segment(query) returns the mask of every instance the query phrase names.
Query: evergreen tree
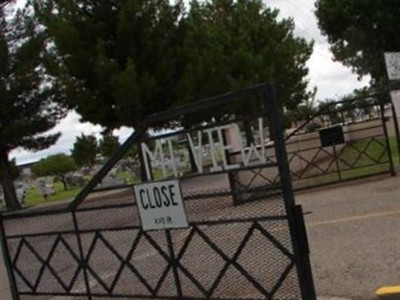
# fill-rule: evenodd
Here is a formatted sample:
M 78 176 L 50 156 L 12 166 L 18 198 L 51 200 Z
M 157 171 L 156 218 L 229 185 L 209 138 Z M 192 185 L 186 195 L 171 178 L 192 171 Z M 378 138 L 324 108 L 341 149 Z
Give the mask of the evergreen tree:
M 49 40 L 53 41 L 55 46 L 52 50 L 54 55 L 53 74 L 63 80 L 69 91 L 68 104 L 82 116 L 82 120 L 101 125 L 109 130 L 123 125 L 134 127 L 147 115 L 168 108 L 172 103 L 174 87 L 179 70 L 177 51 L 181 38 L 177 29 L 181 12 L 181 5 L 171 6 L 168 0 L 130 0 L 126 1 L 114 0 L 106 1 L 88 0 L 74 0 L 68 1 L 47 0 L 34 2 L 39 22 L 47 29 Z
M 307 82 L 305 78 L 308 72 L 306 62 L 311 54 L 313 44 L 293 36 L 294 24 L 291 19 L 278 20 L 278 11 L 269 9 L 259 0 L 216 0 L 201 2 L 193 1 L 186 11 L 182 3 L 171 5 L 169 0 L 131 0 L 119 1 L 72 0 L 68 1 L 44 0 L 34 2 L 39 22 L 46 28 L 50 40 L 54 42 L 53 54 L 55 58 L 54 75 L 63 80 L 69 91 L 68 103 L 82 115 L 83 120 L 102 125 L 108 129 L 116 128 L 122 125 L 135 127 L 149 114 L 165 110 L 172 106 L 192 101 L 204 97 L 266 81 L 276 83 L 283 105 L 294 110 L 298 104 L 311 96 L 306 92 Z M 199 122 L 206 116 L 198 115 Z M 197 122 L 193 119 L 186 122 Z
M 312 52 L 312 43 L 308 43 L 302 38 L 293 37 L 294 23 L 292 19 L 283 19 L 278 21 L 279 10 L 267 8 L 261 0 L 214 0 L 201 2 L 193 1 L 187 17 L 183 20 L 186 33 L 182 55 L 187 63 L 182 77 L 178 85 L 180 99 L 201 98 L 231 90 L 247 87 L 260 82 L 272 82 L 277 85 L 278 93 L 283 105 L 290 109 L 295 109 L 299 103 L 306 100 L 312 96 L 312 92 L 306 92 L 308 81 L 304 78 L 308 73 L 306 63 Z
M 336 60 L 341 61 L 344 65 L 352 68 L 359 76 L 370 75 L 372 80 L 372 85 L 381 85 L 386 82 L 386 71 L 384 59 L 384 52 L 396 52 L 400 50 L 400 24 L 398 21 L 400 13 L 400 6 L 398 1 L 388 0 L 351 1 L 341 0 L 318 0 L 316 3 L 316 14 L 322 34 L 326 35 L 331 46 L 331 50 Z
M 81 136 L 76 137 L 76 139 L 73 145 L 73 149 L 71 149 L 71 154 L 73 158 L 78 166 L 88 166 L 90 167 L 94 165 L 96 161 L 96 157 L 98 153 L 98 143 L 96 137 L 93 135 L 86 135 L 81 132 Z
M 12 166 L 9 160 L 9 154 L 11 150 L 20 147 L 30 150 L 40 150 L 48 147 L 56 142 L 60 134 L 45 134 L 49 129 L 53 128 L 66 113 L 66 109 L 55 102 L 56 98 L 59 104 L 64 102 L 63 94 L 58 81 L 54 78 L 48 75 L 45 62 L 47 58 L 46 47 L 46 38 L 43 33 L 30 18 L 30 13 L 27 9 L 15 13 L 11 11 L 12 6 L 2 4 L 0 8 L 0 179 L 3 189 L 6 203 L 8 210 L 15 210 L 20 208 L 15 192 L 12 175 Z
M 113 153 L 119 148 L 120 144 L 118 138 L 110 133 L 105 133 L 102 138 L 99 142 L 99 151 L 101 155 L 105 158 L 110 158 Z

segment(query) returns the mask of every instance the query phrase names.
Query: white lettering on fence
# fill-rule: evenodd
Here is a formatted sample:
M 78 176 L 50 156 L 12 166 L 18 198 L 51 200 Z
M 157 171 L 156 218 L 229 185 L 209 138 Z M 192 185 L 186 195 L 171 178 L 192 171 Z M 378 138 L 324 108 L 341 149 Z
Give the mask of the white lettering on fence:
M 197 141 L 195 144 L 195 139 L 188 133 L 185 135 L 195 164 L 197 168 L 198 173 L 204 173 L 204 156 L 209 155 L 212 165 L 209 171 L 214 172 L 238 168 L 241 166 L 248 166 L 266 163 L 266 156 L 263 118 L 258 118 L 258 136 L 254 137 L 260 142 L 251 143 L 250 147 L 243 147 L 243 141 L 240 129 L 237 124 L 226 125 L 207 129 L 197 132 Z M 167 177 L 167 168 L 172 171 L 172 175 L 177 177 L 179 173 L 172 138 L 156 140 L 154 151 L 151 151 L 145 143 L 141 143 L 141 148 L 144 158 L 144 162 L 147 176 L 151 179 L 151 162 L 157 162 L 161 168 L 164 177 Z M 232 163 L 228 160 L 229 154 L 235 152 L 240 153 L 241 157 L 241 161 Z M 229 140 L 225 140 L 224 135 L 225 132 L 229 132 L 237 142 L 232 144 L 232 138 Z M 206 136 L 207 144 L 205 144 L 204 135 Z

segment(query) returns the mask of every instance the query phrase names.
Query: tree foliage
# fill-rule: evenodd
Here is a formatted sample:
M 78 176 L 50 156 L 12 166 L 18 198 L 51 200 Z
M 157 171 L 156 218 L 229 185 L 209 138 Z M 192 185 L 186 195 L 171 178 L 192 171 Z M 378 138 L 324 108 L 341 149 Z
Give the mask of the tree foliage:
M 37 176 L 56 176 L 62 181 L 64 185 L 64 189 L 67 189 L 67 186 L 65 178 L 66 174 L 77 169 L 74 159 L 72 157 L 62 153 L 58 154 L 52 155 L 46 158 L 42 159 L 32 167 L 32 172 Z
M 97 138 L 93 135 L 86 135 L 81 132 L 81 135 L 76 137 L 76 139 L 71 150 L 71 154 L 73 158 L 78 166 L 88 166 L 90 167 L 94 165 L 96 161 L 96 157 L 98 153 L 98 145 Z
M 105 158 L 110 158 L 113 153 L 119 148 L 120 144 L 117 136 L 112 135 L 112 133 L 105 133 L 102 138 L 99 142 L 99 151 L 101 155 Z
M 37 176 L 56 176 L 63 175 L 76 169 L 76 164 L 72 157 L 62 153 L 49 156 L 46 158 L 42 159 L 38 162 L 32 166 L 32 172 Z
M 38 150 L 46 148 L 55 143 L 60 134 L 43 134 L 55 126 L 59 120 L 65 116 L 66 110 L 61 105 L 56 103 L 55 98 L 60 104 L 64 102 L 63 92 L 57 79 L 48 75 L 46 64 L 47 57 L 46 46 L 46 37 L 43 31 L 39 30 L 30 17 L 31 13 L 28 9 L 12 13 L 10 5 L 0 5 L 0 97 L 1 101 L 0 108 L 0 176 L 8 209 L 18 209 L 19 205 L 16 198 L 11 175 L 12 170 L 8 155 L 11 150 L 20 147 L 30 150 Z
M 372 78 L 372 83 L 378 85 L 385 81 L 386 75 L 384 59 L 384 52 L 399 51 L 400 47 L 400 24 L 398 20 L 400 13 L 400 6 L 397 1 L 387 0 L 353 1 L 339 0 L 318 0 L 316 3 L 316 14 L 319 26 L 323 34 L 327 36 L 329 42 L 335 59 L 352 68 L 360 77 L 369 74 Z
M 293 110 L 301 101 L 308 98 L 306 77 L 308 70 L 305 64 L 312 52 L 312 44 L 293 36 L 294 22 L 290 19 L 278 20 L 278 11 L 269 9 L 259 0 L 215 0 L 202 2 L 192 1 L 186 9 L 181 1 L 175 6 L 167 0 L 86 1 L 82 0 L 61 1 L 57 0 L 35 1 L 38 20 L 47 30 L 49 37 L 54 43 L 53 53 L 57 64 L 53 65 L 54 75 L 62 79 L 69 92 L 68 103 L 82 115 L 83 120 L 102 125 L 109 129 L 124 125 L 134 127 L 149 114 L 167 109 L 172 106 L 192 101 L 204 97 L 265 81 L 275 82 L 284 105 Z
M 184 52 L 185 59 L 188 63 L 182 78 L 181 89 L 188 94 L 181 93 L 180 97 L 184 99 L 201 98 L 226 91 L 246 87 L 255 83 L 267 81 L 275 83 L 279 91 L 279 95 L 286 107 L 293 108 L 301 102 L 307 99 L 309 95 L 306 91 L 307 83 L 305 77 L 309 71 L 305 65 L 312 51 L 312 43 L 307 43 L 304 39 L 293 37 L 294 23 L 292 19 L 283 19 L 278 21 L 279 11 L 267 8 L 262 2 L 257 0 L 247 1 L 216 0 L 207 2 L 199 2 L 193 1 L 190 12 L 185 20 L 186 34 Z
M 69 93 L 68 103 L 81 114 L 83 120 L 109 128 L 114 128 L 123 125 L 134 127 L 148 114 L 162 110 L 171 105 L 173 97 L 173 90 L 179 70 L 177 51 L 180 39 L 177 25 L 181 14 L 179 5 L 175 6 L 170 5 L 168 0 L 151 1 L 147 0 L 122 1 L 118 0 L 106 1 L 87 0 L 59 1 L 47 0 L 35 2 L 38 19 L 47 27 L 49 36 L 54 42 L 54 52 L 56 64 L 53 65 L 54 74 L 63 79 Z

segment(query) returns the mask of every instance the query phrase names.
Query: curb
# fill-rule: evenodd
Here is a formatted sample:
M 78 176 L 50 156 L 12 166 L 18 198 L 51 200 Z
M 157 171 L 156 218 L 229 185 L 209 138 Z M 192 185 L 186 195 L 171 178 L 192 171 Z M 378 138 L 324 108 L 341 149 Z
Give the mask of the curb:
M 348 298 L 337 297 L 334 297 L 330 296 L 332 297 L 326 296 L 321 296 L 316 298 L 318 299 L 316 300 L 352 300 Z
M 380 299 L 388 299 L 386 300 L 393 299 L 400 299 L 400 285 L 396 285 L 398 286 L 388 286 L 382 287 L 376 290 L 376 296 Z

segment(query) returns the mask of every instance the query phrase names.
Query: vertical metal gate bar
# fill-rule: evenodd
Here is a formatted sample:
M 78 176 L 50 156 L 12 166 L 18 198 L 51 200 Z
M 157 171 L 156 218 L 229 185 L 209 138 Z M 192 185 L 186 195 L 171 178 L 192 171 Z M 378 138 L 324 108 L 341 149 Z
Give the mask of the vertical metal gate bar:
M 173 247 L 173 243 L 170 230 L 166 229 L 165 231 L 169 253 L 170 258 L 175 282 L 175 284 L 178 296 L 179 299 L 183 299 L 182 296 L 182 289 L 178 271 L 175 253 Z
M 339 182 L 340 180 L 341 182 L 342 178 L 340 167 L 340 164 L 339 159 L 337 153 L 336 146 L 333 144 L 332 146 L 334 157 L 336 168 L 337 170 Z
M 278 101 L 274 87 L 268 83 L 263 89 L 263 99 L 266 106 L 266 111 L 270 122 L 269 126 L 271 127 L 274 140 L 275 150 L 281 184 L 284 200 L 291 239 L 293 247 L 294 255 L 302 297 L 303 300 L 316 300 L 315 295 L 311 295 L 310 292 L 314 290 L 314 285 L 312 275 L 306 271 L 311 270 L 311 266 L 305 266 L 305 262 L 302 258 L 303 254 L 300 246 L 299 241 L 306 238 L 306 236 L 299 236 L 298 225 L 296 221 L 296 210 L 288 160 L 287 157 L 286 148 L 283 129 L 282 127 L 283 121 L 282 112 L 277 102 Z
M 301 250 L 301 257 L 303 268 L 302 267 L 303 274 L 302 274 L 307 282 L 313 282 L 312 272 L 310 260 L 309 255 L 310 253 L 309 246 L 303 212 L 301 205 L 296 205 L 296 227 L 298 231 L 298 242 L 300 246 Z M 316 299 L 316 295 L 315 288 L 313 284 L 307 284 L 306 287 L 307 291 L 305 291 L 307 298 L 305 299 Z
M 231 191 L 232 201 L 233 205 L 236 206 L 240 204 L 240 202 L 238 198 L 238 192 L 236 188 L 235 179 L 235 173 L 231 171 L 230 171 L 226 174 L 228 174 L 228 178 L 229 186 Z
M 0 213 L 0 243 L 2 248 L 5 266 L 7 271 L 12 297 L 15 300 L 19 300 L 20 298 L 19 297 L 16 280 L 12 268 L 12 266 L 10 254 L 8 248 L 5 230 L 4 228 L 2 215 Z
M 80 234 L 77 219 L 75 210 L 70 213 L 72 214 L 74 229 L 77 240 L 80 258 L 81 258 L 81 265 L 83 273 L 87 296 L 89 300 L 91 300 L 92 299 L 90 287 L 87 272 L 87 264 L 86 260 L 84 256 L 81 238 Z
M 392 117 L 394 125 L 395 132 L 397 145 L 397 149 L 399 156 L 399 165 L 400 163 L 400 133 L 398 121 L 398 117 L 396 111 L 392 100 L 389 96 L 390 100 L 392 113 Z
M 289 165 L 287 157 L 285 141 L 284 139 L 282 126 L 283 122 L 282 120 L 281 111 L 277 102 L 277 98 L 274 87 L 268 84 L 264 89 L 264 101 L 270 123 L 269 125 L 272 129 L 273 136 L 275 148 L 275 153 L 277 161 L 280 177 L 282 189 L 285 200 L 285 204 L 286 208 L 294 208 L 295 205 L 290 172 Z
M 227 173 L 229 185 L 231 191 L 232 201 L 233 205 L 236 206 L 240 204 L 236 186 L 235 179 L 236 173 L 231 171 L 230 171 Z M 226 158 L 226 159 L 228 166 L 231 162 L 230 154 L 228 150 L 225 150 L 224 154 Z M 222 136 L 223 138 L 223 142 L 225 146 L 227 143 L 226 134 L 224 130 Z
M 389 139 L 387 127 L 385 113 L 385 109 L 383 101 L 383 97 L 379 97 L 379 105 L 380 109 L 381 119 L 382 124 L 387 148 L 389 159 L 390 168 L 390 172 L 392 176 L 396 176 L 396 172 L 394 166 L 392 154 L 390 144 L 390 139 Z

